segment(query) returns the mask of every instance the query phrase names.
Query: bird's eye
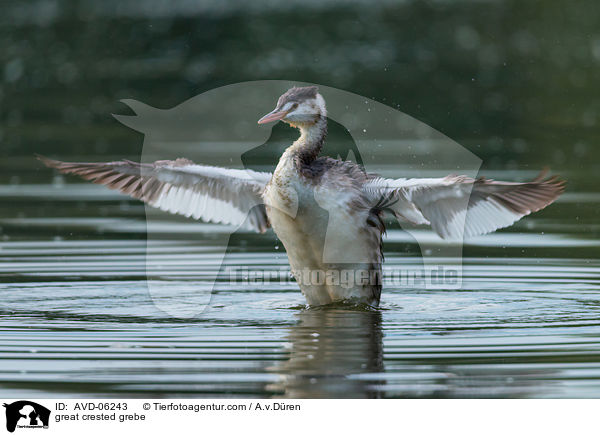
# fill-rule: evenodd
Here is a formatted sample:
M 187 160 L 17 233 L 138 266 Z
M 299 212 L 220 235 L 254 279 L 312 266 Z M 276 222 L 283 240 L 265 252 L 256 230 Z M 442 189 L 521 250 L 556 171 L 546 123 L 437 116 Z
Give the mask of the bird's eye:
M 296 109 L 298 107 L 298 103 L 294 103 L 292 106 L 292 109 Z

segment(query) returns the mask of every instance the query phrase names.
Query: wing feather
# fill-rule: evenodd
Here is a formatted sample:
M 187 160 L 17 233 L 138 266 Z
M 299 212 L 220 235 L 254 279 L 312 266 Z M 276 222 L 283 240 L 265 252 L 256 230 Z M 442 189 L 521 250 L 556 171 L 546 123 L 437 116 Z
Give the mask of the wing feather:
M 222 168 L 195 164 L 189 160 L 183 159 L 158 161 L 152 164 L 142 164 L 126 160 L 102 163 L 75 163 L 59 161 L 37 156 L 45 165 L 67 174 L 73 174 L 98 184 L 102 184 L 165 211 L 211 222 L 237 225 L 263 233 L 270 226 L 261 196 L 263 190 L 270 178 L 271 173 Z
M 389 210 L 400 219 L 418 224 L 430 224 L 435 232 L 443 238 L 455 239 L 488 233 L 510 225 L 524 216 L 541 209 L 552 203 L 564 191 L 565 182 L 556 177 L 545 178 L 542 173 L 535 180 L 523 183 L 496 181 L 483 178 L 476 179 L 464 176 L 449 176 L 442 178 L 418 179 L 394 179 L 374 178 L 365 184 L 365 192 L 378 207 Z

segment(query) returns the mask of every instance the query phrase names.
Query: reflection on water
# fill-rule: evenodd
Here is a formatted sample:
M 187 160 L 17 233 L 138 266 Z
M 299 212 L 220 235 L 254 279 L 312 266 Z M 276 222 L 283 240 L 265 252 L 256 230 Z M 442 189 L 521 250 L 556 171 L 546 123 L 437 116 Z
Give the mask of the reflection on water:
M 332 307 L 328 308 L 303 310 L 296 315 L 298 323 L 290 328 L 288 337 L 289 359 L 271 370 L 285 374 L 279 388 L 283 387 L 283 398 L 344 398 L 348 397 L 359 398 L 374 398 L 379 397 L 378 391 L 372 388 L 373 381 L 363 380 L 355 376 L 364 373 L 378 373 L 383 371 L 382 315 L 380 311 Z
M 466 246 L 461 289 L 422 290 L 385 281 L 381 309 L 373 311 L 342 306 L 307 310 L 295 282 L 275 280 L 257 283 L 226 277 L 218 281 L 207 310 L 195 318 L 174 318 L 157 308 L 147 289 L 146 248 L 156 266 L 148 278 L 160 284 L 162 304 L 201 298 L 222 266 L 214 257 L 215 231 L 230 232 L 227 228 L 183 220 L 154 220 L 154 243 L 146 246 L 144 208 L 100 187 L 91 185 L 66 186 L 22 185 L 17 189 L 0 185 L 0 200 L 12 206 L 1 209 L 0 276 L 0 387 L 6 397 L 72 396 L 79 397 L 358 397 L 599 397 L 600 383 L 600 267 L 597 230 L 598 195 L 566 196 L 547 210 L 518 223 L 511 230 L 471 240 Z M 240 233 L 231 238 L 227 265 L 276 272 L 288 262 L 275 236 Z M 383 272 L 412 267 L 421 263 L 419 248 L 402 230 L 392 227 L 385 242 L 386 258 Z

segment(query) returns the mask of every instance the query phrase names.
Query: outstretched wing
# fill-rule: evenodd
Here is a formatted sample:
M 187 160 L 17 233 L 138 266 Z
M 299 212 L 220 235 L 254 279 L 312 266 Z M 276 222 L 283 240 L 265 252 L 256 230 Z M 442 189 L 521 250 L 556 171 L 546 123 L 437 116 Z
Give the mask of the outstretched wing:
M 261 195 L 264 188 L 271 177 L 270 173 L 198 165 L 187 159 L 179 159 L 172 161 L 158 161 L 152 164 L 142 164 L 126 160 L 114 162 L 98 163 L 77 163 L 63 162 L 37 156 L 46 166 L 58 169 L 62 173 L 78 175 L 85 179 L 124 193 L 162 210 L 211 222 L 238 225 L 260 232 L 265 232 L 269 225 Z
M 534 181 L 522 183 L 496 181 L 483 178 L 474 179 L 466 176 L 448 176 L 444 178 L 426 179 L 395 179 L 374 178 L 365 184 L 365 193 L 372 200 L 375 207 L 390 210 L 399 219 L 419 224 L 431 224 L 433 230 L 443 238 L 453 239 L 484 234 L 510 225 L 524 216 L 541 209 L 552 203 L 564 191 L 565 182 L 555 177 L 545 179 L 542 173 Z

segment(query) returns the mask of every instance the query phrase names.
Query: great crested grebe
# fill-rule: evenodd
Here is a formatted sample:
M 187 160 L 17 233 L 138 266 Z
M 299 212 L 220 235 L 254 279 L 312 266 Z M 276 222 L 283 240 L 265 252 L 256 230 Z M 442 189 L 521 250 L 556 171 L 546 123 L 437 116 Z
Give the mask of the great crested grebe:
M 222 168 L 197 164 L 185 159 L 144 164 L 128 161 L 101 163 L 69 163 L 38 157 L 48 166 L 118 190 L 162 210 L 212 222 L 236 225 L 264 233 L 270 225 L 285 247 L 293 273 L 309 305 L 320 305 L 341 301 L 350 301 L 377 305 L 381 296 L 382 236 L 385 231 L 384 213 L 390 213 L 402 221 L 429 225 L 441 238 L 459 238 L 483 234 L 508 226 L 524 216 L 541 209 L 553 202 L 564 191 L 564 182 L 555 177 L 546 179 L 541 176 L 527 183 L 503 182 L 452 175 L 442 178 L 418 179 L 386 179 L 365 172 L 362 167 L 351 162 L 319 156 L 327 131 L 327 116 L 325 102 L 315 86 L 291 88 L 280 97 L 274 110 L 260 119 L 259 124 L 281 120 L 300 130 L 300 136 L 282 155 L 274 173 Z M 335 280 L 315 279 L 313 272 L 348 271 L 359 272 L 361 278 L 346 286 Z

